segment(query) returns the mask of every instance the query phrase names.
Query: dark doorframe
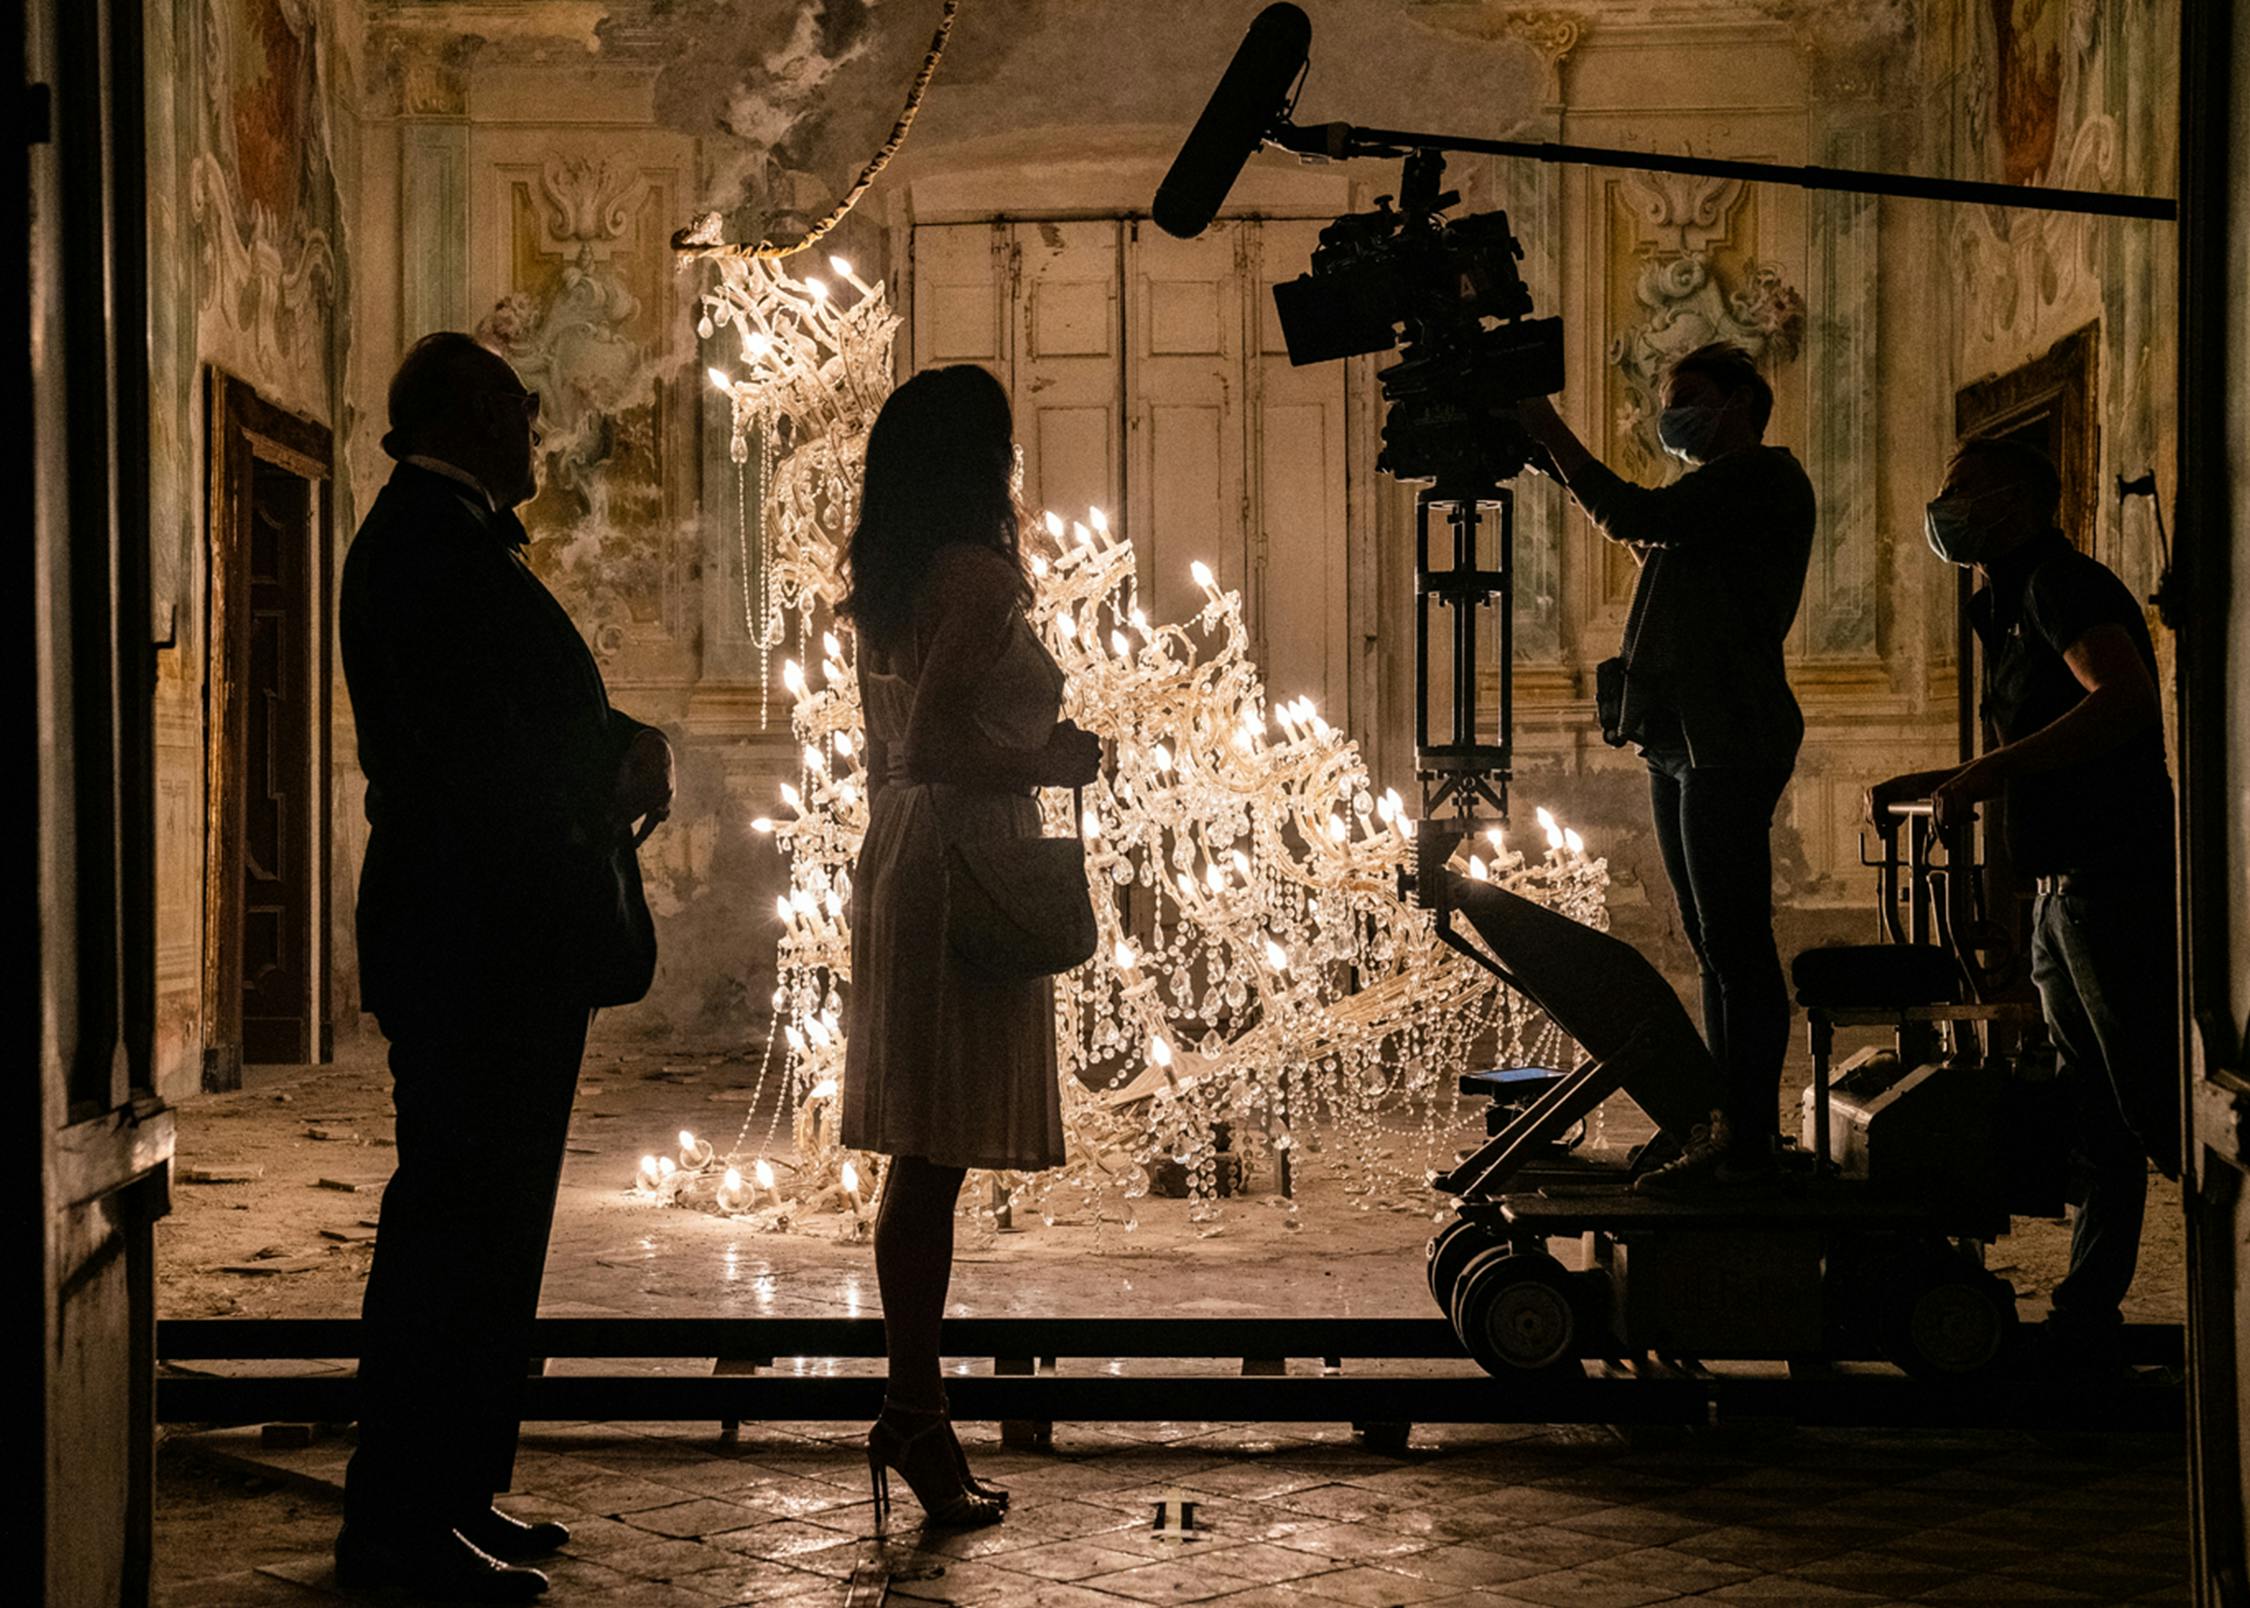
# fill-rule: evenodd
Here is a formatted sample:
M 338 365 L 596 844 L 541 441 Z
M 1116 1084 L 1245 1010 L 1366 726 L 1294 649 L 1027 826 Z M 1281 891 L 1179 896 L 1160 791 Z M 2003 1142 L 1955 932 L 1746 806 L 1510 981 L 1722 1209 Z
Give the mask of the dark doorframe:
M 240 1088 L 243 1062 L 327 1060 L 333 1049 L 327 996 L 330 836 L 327 807 L 330 766 L 332 438 L 328 427 L 270 403 L 241 381 L 214 368 L 206 372 L 209 559 L 206 707 L 206 859 L 203 967 L 204 1087 L 217 1090 Z M 245 955 L 255 945 L 258 964 L 246 970 Z
M 2061 482 L 2060 528 L 2082 552 L 2094 553 L 2100 452 L 2099 417 L 2096 405 L 2100 326 L 2097 322 L 2073 332 L 2027 363 L 1962 387 L 1955 396 L 1955 438 L 1997 437 L 2037 447 L 2055 463 Z M 1984 806 L 1982 829 L 1985 901 L 1997 924 L 1985 957 L 1995 976 L 2006 978 L 2019 993 L 2027 991 L 2031 909 L 2029 883 L 2017 875 L 2006 853 L 2004 803 L 1996 799 Z M 1956 571 L 1956 649 L 1958 756 L 1965 762 L 1997 745 L 1998 736 L 1979 719 L 1982 650 L 1971 624 L 1970 604 L 1975 584 L 1972 570 Z

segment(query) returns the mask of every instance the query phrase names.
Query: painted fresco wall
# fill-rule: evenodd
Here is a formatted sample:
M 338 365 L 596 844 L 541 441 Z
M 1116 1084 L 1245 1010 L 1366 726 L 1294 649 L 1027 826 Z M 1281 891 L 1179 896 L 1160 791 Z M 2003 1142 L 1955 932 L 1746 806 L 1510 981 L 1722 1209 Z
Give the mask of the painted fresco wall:
M 622 706 L 667 726 L 683 753 L 681 809 L 646 851 L 665 955 L 654 995 L 603 1030 L 697 1044 L 739 1042 L 763 1010 L 776 863 L 747 827 L 792 765 L 783 729 L 759 723 L 760 672 L 740 602 L 748 564 L 735 477 L 708 407 L 667 232 L 706 208 L 723 212 L 731 235 L 786 234 L 826 208 L 887 130 L 938 7 L 895 0 L 500 5 L 390 2 L 369 7 L 356 77 L 350 375 L 340 450 L 362 497 L 389 469 L 376 447 L 387 371 L 411 338 L 434 327 L 481 328 L 547 397 L 543 494 L 528 511 L 534 561 L 576 613 Z M 2168 271 L 2152 247 L 1982 212 L 1491 160 L 1454 164 L 1467 205 L 1510 208 L 1542 306 L 1565 316 L 1571 348 L 1565 411 L 1614 463 L 1654 479 L 1649 385 L 1666 354 L 1718 334 L 1762 352 L 1779 393 L 1774 436 L 1804 459 L 1820 493 L 1820 538 L 1791 662 L 1811 729 L 1775 834 L 1785 947 L 1870 931 L 1872 887 L 1857 864 L 1859 791 L 1871 777 L 1950 755 L 1954 698 L 1949 580 L 1922 548 L 1919 517 L 1950 444 L 1954 390 L 2099 319 L 2104 463 L 2137 468 L 2163 439 L 2169 357 L 2154 343 Z M 2164 187 L 2163 109 L 2147 101 L 2162 8 L 1880 0 L 1817 6 L 1754 0 L 1606 0 L 1533 10 L 1466 0 L 1325 0 L 1301 114 L 1805 161 Z M 834 242 L 910 310 L 915 227 L 980 219 L 1140 212 L 1252 7 L 1179 7 L 1151 29 L 1145 4 L 985 0 L 968 8 L 908 150 Z M 1565 807 L 1613 858 L 1619 928 L 1680 972 L 1686 963 L 1648 832 L 1640 768 L 1592 734 L 1591 667 L 1615 648 L 1630 576 L 1550 486 L 1522 489 L 1518 728 L 1529 794 Z M 1410 501 L 1371 470 L 1377 414 L 1370 364 L 1354 364 L 1348 441 L 1349 720 L 1391 782 L 1411 771 Z M 1236 200 L 1273 217 L 1319 217 L 1395 188 L 1383 167 L 1311 167 L 1270 155 L 1250 164 Z M 338 877 L 356 867 L 358 820 L 347 712 L 338 707 Z M 2110 510 L 2123 568 L 2140 562 Z
M 695 211 L 721 209 L 733 234 L 785 233 L 825 208 L 882 138 L 938 8 L 827 0 L 799 5 L 381 5 L 370 9 L 357 305 L 353 475 L 372 484 L 382 375 L 408 340 L 430 327 L 482 327 L 522 365 L 557 420 L 531 525 L 534 561 L 575 610 L 623 707 L 666 724 L 683 751 L 682 807 L 647 852 L 666 956 L 654 996 L 607 1030 L 720 1043 L 747 1033 L 762 1006 L 776 865 L 747 829 L 791 764 L 782 731 L 758 725 L 758 669 L 739 605 L 745 562 L 733 471 L 719 451 L 663 236 Z M 1706 186 L 1493 161 L 1455 164 L 1468 205 L 1511 208 L 1543 303 L 1570 320 L 1572 416 L 1622 466 L 1662 474 L 1648 438 L 1650 381 L 1666 353 L 1718 334 L 1765 351 L 1782 398 L 1775 433 L 1805 459 L 1822 493 L 1822 541 L 1794 656 L 1813 731 L 1776 839 L 1791 944 L 1866 928 L 1870 891 L 1856 865 L 1858 791 L 1876 771 L 1941 758 L 1950 744 L 1951 684 L 1913 555 L 1922 487 L 1942 455 L 1948 378 L 1882 342 L 1886 317 L 1919 329 L 1938 224 L 1919 213 L 1754 186 Z M 1880 166 L 1918 129 L 1895 112 L 1918 36 L 1906 6 L 1784 7 L 1718 1 L 1524 10 L 1481 3 L 1315 3 L 1315 59 L 1302 114 Z M 968 6 L 912 143 L 835 244 L 910 298 L 913 226 L 938 219 L 1141 211 L 1251 8 L 1183 7 L 1151 30 L 1145 5 L 992 3 Z M 1525 596 L 1518 710 L 1529 790 L 1589 824 L 1617 867 L 1621 929 L 1684 968 L 1649 834 L 1638 765 L 1591 739 L 1591 667 L 1613 650 L 1629 581 L 1603 543 L 1542 484 L 1524 487 Z M 1349 468 L 1351 721 L 1392 781 L 1410 772 L 1409 501 L 1374 475 L 1372 369 L 1356 364 Z M 1252 163 L 1237 200 L 1285 216 L 1321 216 L 1395 188 L 1385 168 L 1316 169 L 1271 156 Z
M 201 1076 L 205 811 L 206 531 L 202 378 L 206 365 L 218 365 L 278 404 L 328 424 L 337 418 L 351 333 L 343 219 L 356 158 L 353 107 L 359 27 L 355 7 L 302 0 L 159 0 L 148 8 L 151 282 L 153 636 L 158 641 L 157 774 L 159 1061 L 161 1086 L 170 1097 L 195 1089 Z M 348 884 L 341 875 L 320 899 L 315 920 L 349 923 Z M 350 981 L 348 944 L 329 987 L 331 1016 L 344 1009 L 336 986 Z M 335 493 L 339 522 L 352 507 L 348 485 Z
M 1949 0 L 1931 6 L 1925 42 L 1935 94 L 1930 154 L 1948 170 L 1968 177 L 2169 195 L 2177 188 L 2177 0 L 2072 5 Z M 2034 360 L 2079 329 L 2098 331 L 2095 379 L 2099 433 L 2097 489 L 2154 467 L 2168 507 L 2174 434 L 2176 285 L 2175 230 L 2169 225 L 1963 208 L 1950 219 L 1941 285 L 1952 297 L 1953 382 L 1962 386 Z M 2095 498 L 2094 552 L 2141 595 L 2153 589 L 2159 567 L 2146 502 L 2122 510 L 2114 495 Z

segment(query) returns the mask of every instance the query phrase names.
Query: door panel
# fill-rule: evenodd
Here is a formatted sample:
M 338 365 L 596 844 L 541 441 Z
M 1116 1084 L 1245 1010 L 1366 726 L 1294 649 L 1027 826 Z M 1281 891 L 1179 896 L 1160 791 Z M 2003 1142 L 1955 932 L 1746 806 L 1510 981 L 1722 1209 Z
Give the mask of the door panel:
M 244 720 L 243 918 L 242 1013 L 245 1060 L 252 1062 L 299 1062 L 311 1059 L 313 1000 L 311 928 L 313 853 L 310 798 L 311 704 L 308 685 L 312 646 L 309 576 L 314 527 L 312 483 L 262 459 L 254 467 L 247 573 L 249 611 Z
M 1221 586 L 1248 591 L 1248 552 L 1244 529 L 1245 470 L 1242 404 L 1242 255 L 1249 224 L 1226 220 L 1188 241 L 1136 224 L 1127 247 L 1131 289 L 1128 326 L 1132 437 L 1126 530 L 1136 543 L 1142 595 L 1153 619 L 1168 623 L 1190 618 L 1206 603 L 1190 572 L 1194 561 L 1209 563 Z
M 1019 440 L 1025 450 L 1025 497 L 1032 509 L 1049 508 L 1068 518 L 1083 518 L 1088 507 L 1119 508 L 1122 375 L 1120 362 L 1118 224 L 1114 219 L 1012 225 L 1009 245 L 1012 372 L 1002 377 L 1011 384 Z
M 1270 284 L 1301 273 L 1322 225 L 1313 221 L 1223 219 L 1196 239 L 1181 242 L 1134 219 L 922 225 L 914 232 L 914 363 L 987 362 L 1009 386 L 1025 458 L 1027 503 L 1078 519 L 1090 504 L 1119 515 L 1138 553 L 1141 600 L 1153 619 L 1178 622 L 1204 606 L 1189 566 L 1207 562 L 1223 586 L 1240 591 L 1266 683 L 1277 696 L 1310 695 L 1338 724 L 1346 720 L 1349 539 L 1346 518 L 1346 366 L 1290 367 L 1271 308 Z
M 1271 285 L 1301 274 L 1318 239 L 1319 223 L 1270 221 L 1262 224 L 1255 280 L 1258 346 L 1254 361 L 1250 437 L 1258 453 L 1252 547 L 1257 556 L 1257 637 L 1269 687 L 1281 698 L 1309 694 L 1331 720 L 1347 726 L 1349 541 L 1346 527 L 1345 364 L 1336 363 L 1291 367 L 1272 306 Z

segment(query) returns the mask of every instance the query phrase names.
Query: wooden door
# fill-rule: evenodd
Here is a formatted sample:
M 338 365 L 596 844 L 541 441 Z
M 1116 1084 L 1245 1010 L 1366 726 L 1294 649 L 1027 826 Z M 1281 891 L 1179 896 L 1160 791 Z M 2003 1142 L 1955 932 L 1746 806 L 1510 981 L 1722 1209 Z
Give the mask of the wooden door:
M 15 1075 L 4 1190 L 16 1253 L 11 1259 L 14 1421 L 6 1450 L 10 1599 L 62 1608 L 115 1608 L 148 1600 L 153 1527 L 154 1223 L 167 1209 L 173 1119 L 153 1090 L 155 970 L 153 715 L 156 657 L 151 638 L 145 148 L 141 7 L 107 0 L 32 0 L 10 37 L 32 89 L 18 98 L 24 182 L 8 186 L 0 258 L 24 268 L 0 293 L 27 338 L 0 488 L 11 530 L 19 673 L 31 707 L 17 739 L 34 819 L 17 873 L 30 882 L 36 976 L 16 999 L 17 1064 L 40 1069 Z
M 204 1000 L 204 1085 L 211 1090 L 239 1088 L 243 1062 L 303 1062 L 329 1056 L 324 899 L 328 884 L 327 743 L 330 434 L 326 427 L 268 403 L 240 381 L 214 370 L 208 379 L 210 544 Z
M 914 230 L 914 364 L 985 363 L 1009 386 L 1026 463 L 1026 501 L 1076 519 L 1092 504 L 1118 518 L 1139 555 L 1141 596 L 1153 619 L 1177 622 L 1203 607 L 1188 566 L 1200 558 L 1226 586 L 1240 591 L 1265 682 L 1276 697 L 1312 696 L 1335 724 L 1348 723 L 1346 365 L 1290 368 L 1271 309 L 1270 284 L 1301 273 L 1321 225 L 1307 220 L 1222 219 L 1194 241 L 1173 240 L 1134 218 L 922 224 Z
M 243 785 L 242 1034 L 246 1062 L 303 1062 L 312 1058 L 315 983 L 310 935 L 314 893 L 311 672 L 315 634 L 311 603 L 316 488 L 314 481 L 261 458 L 254 463 L 244 584 L 248 593 L 247 652 L 245 656 Z

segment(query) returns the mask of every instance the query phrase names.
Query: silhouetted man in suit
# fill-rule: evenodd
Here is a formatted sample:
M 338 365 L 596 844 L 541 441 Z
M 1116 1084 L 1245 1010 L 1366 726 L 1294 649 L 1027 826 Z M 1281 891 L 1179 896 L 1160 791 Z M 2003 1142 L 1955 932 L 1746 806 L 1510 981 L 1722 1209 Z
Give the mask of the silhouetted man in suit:
M 389 1041 L 397 1120 L 397 1166 L 387 1190 L 363 1311 L 360 1444 L 350 1466 L 337 1572 L 349 1586 L 396 1586 L 457 1599 L 522 1602 L 546 1589 L 546 1576 L 520 1564 L 558 1549 L 569 1536 L 559 1524 L 523 1525 L 492 1506 L 511 1481 L 522 1390 L 571 1106 L 591 1010 L 641 998 L 653 974 L 655 949 L 634 855 L 633 823 L 661 821 L 673 797 L 672 753 L 663 735 L 610 709 L 599 669 L 570 618 L 523 560 L 524 530 L 511 509 L 534 494 L 538 401 L 501 357 L 463 333 L 425 336 L 407 355 L 391 385 L 385 450 L 399 462 L 349 549 L 341 589 L 341 646 L 367 788 L 370 833 L 356 916 L 363 1000 Z

